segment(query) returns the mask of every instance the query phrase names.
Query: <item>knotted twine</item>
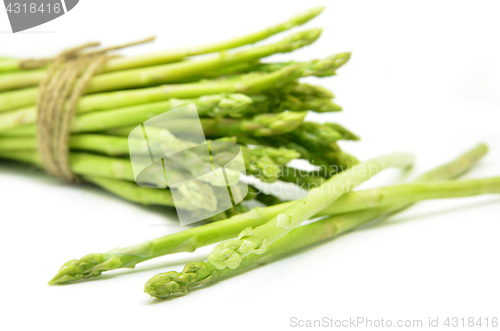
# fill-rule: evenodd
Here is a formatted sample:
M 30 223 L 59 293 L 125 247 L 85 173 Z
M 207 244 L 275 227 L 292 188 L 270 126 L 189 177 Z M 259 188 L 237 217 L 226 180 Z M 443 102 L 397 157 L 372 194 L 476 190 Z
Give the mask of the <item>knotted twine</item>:
M 70 129 L 78 101 L 89 82 L 106 61 L 113 57 L 107 54 L 110 51 L 145 43 L 153 40 L 153 37 L 140 41 L 89 52 L 85 52 L 88 48 L 100 46 L 99 42 L 92 42 L 64 51 L 52 59 L 25 60 L 24 66 L 31 68 L 40 67 L 50 63 L 48 70 L 40 84 L 39 88 L 37 106 L 37 129 L 36 134 L 38 151 L 45 171 L 67 182 L 79 182 L 78 177 L 72 172 L 69 161 L 69 147 Z

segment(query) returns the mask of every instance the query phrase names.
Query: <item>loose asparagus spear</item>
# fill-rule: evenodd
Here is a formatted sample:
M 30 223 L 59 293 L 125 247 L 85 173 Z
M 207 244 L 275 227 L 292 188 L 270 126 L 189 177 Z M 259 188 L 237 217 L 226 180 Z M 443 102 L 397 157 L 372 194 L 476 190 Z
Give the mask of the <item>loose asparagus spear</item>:
M 333 215 L 342 214 L 374 208 L 383 208 L 398 205 L 404 205 L 413 203 L 424 200 L 448 198 L 453 198 L 466 197 L 485 194 L 495 194 L 500 193 L 500 177 L 491 177 L 493 178 L 453 181 L 419 182 L 410 184 L 397 185 L 388 187 L 383 187 L 341 197 L 335 204 L 324 209 L 322 213 Z
M 333 216 L 295 229 L 269 247 L 267 251 L 261 255 L 252 254 L 243 258 L 237 267 L 233 269 L 217 269 L 215 265 L 208 261 L 195 262 L 189 263 L 183 268 L 182 272 L 172 271 L 155 275 L 147 281 L 144 287 L 144 292 L 153 297 L 161 299 L 185 295 L 193 288 L 213 284 L 222 279 L 236 274 L 249 268 L 267 263 L 284 256 L 285 254 L 313 244 L 325 240 L 333 238 L 365 223 L 389 213 L 391 210 L 381 210 L 376 209 L 340 216 Z
M 295 203 L 294 201 L 264 208 L 257 207 L 246 213 L 235 216 L 229 219 L 197 227 L 184 231 L 161 237 L 132 246 L 113 250 L 107 253 L 101 253 L 89 254 L 78 260 L 71 260 L 64 264 L 57 274 L 49 283 L 54 284 L 66 283 L 99 276 L 103 272 L 119 268 L 133 267 L 138 263 L 157 257 L 178 252 L 191 252 L 201 247 L 235 237 L 242 229 L 261 225 Z M 421 176 L 420 180 L 425 181 L 452 179 L 458 177 L 473 167 L 473 165 L 487 153 L 487 147 L 481 144 L 451 162 Z M 232 270 L 227 268 L 222 271 Z M 248 257 L 257 256 L 253 254 Z
M 134 57 L 121 57 L 112 59 L 105 64 L 98 73 L 104 73 L 169 63 L 181 61 L 187 57 L 217 52 L 255 43 L 268 38 L 273 35 L 304 24 L 318 15 L 324 10 L 324 7 L 316 7 L 299 14 L 282 23 L 272 26 L 260 31 L 225 41 L 197 46 L 193 46 Z M 31 86 L 38 84 L 44 76 L 46 70 L 42 70 L 19 72 L 15 72 L 17 70 L 23 70 L 21 65 L 22 60 L 7 58 L 0 58 L 0 73 L 13 71 L 17 75 L 4 80 L 0 80 L 0 91 Z
M 385 218 L 410 206 L 410 199 L 390 206 L 359 211 L 348 214 L 328 217 L 324 219 L 295 229 L 269 247 L 267 251 L 261 255 L 252 254 L 245 257 L 236 269 L 217 269 L 215 265 L 207 261 L 188 263 L 180 273 L 172 271 L 155 275 L 145 284 L 144 292 L 155 298 L 165 298 L 185 295 L 193 288 L 200 286 L 205 286 L 213 284 L 222 279 L 248 269 L 283 257 L 285 254 L 316 243 L 336 237 L 353 229 L 376 219 Z M 417 181 L 452 178 L 466 170 L 465 165 L 470 165 L 470 156 L 481 154 L 485 146 L 479 146 L 474 150 L 467 153 L 452 163 L 440 167 L 421 176 Z M 338 200 L 333 205 L 340 205 Z M 448 193 L 453 194 L 453 190 Z
M 80 113 L 98 110 L 114 109 L 134 105 L 165 100 L 173 98 L 178 98 L 182 99 L 199 97 L 205 95 L 224 93 L 256 94 L 264 90 L 278 86 L 283 83 L 295 80 L 301 77 L 312 76 L 320 76 L 331 73 L 347 62 L 350 57 L 350 53 L 342 53 L 323 59 L 287 66 L 277 71 L 251 78 L 233 81 L 213 81 L 175 85 L 165 85 L 157 87 L 113 92 L 98 93 L 80 98 L 75 112 Z M 36 102 L 37 90 L 32 88 L 17 91 L 0 93 L 0 111 L 15 109 L 32 105 Z M 36 112 L 36 107 L 31 107 L 31 112 Z
M 405 168 L 412 165 L 413 157 L 409 154 L 391 154 L 370 160 L 357 165 L 341 174 L 334 176 L 317 188 L 313 188 L 304 199 L 298 201 L 278 215 L 256 229 L 248 228 L 242 231 L 237 240 L 227 240 L 216 246 L 209 256 L 209 260 L 216 268 L 221 269 L 228 267 L 233 269 L 237 267 L 243 258 L 251 254 L 262 254 L 276 241 L 317 213 L 359 184 L 365 181 L 379 172 L 389 167 L 400 167 Z

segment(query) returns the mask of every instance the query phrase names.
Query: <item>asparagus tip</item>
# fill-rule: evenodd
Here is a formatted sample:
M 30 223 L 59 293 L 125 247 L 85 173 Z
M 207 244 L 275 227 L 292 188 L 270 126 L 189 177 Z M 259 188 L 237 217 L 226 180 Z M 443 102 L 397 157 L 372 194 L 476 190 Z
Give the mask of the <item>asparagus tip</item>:
M 183 274 L 172 271 L 171 272 L 161 273 L 154 276 L 148 280 L 144 287 L 144 292 L 148 294 L 152 297 L 163 299 L 172 296 L 181 296 L 186 294 L 188 290 L 186 285 L 182 282 L 178 281 L 177 278 Z
M 294 49 L 298 48 L 302 46 L 311 44 L 318 39 L 321 34 L 323 30 L 324 29 L 318 28 L 313 28 L 311 29 L 297 32 L 291 35 L 284 39 L 284 41 L 291 42 L 294 44 L 296 44 Z
M 78 260 L 74 259 L 67 262 L 62 266 L 58 272 L 47 284 L 53 285 L 69 283 L 85 279 L 96 277 L 101 275 L 102 271 L 106 271 L 116 269 L 123 265 L 117 256 L 113 254 L 102 254 L 99 253 L 95 254 L 89 254 Z
M 294 16 L 289 21 L 293 22 L 298 25 L 301 25 L 306 23 L 320 14 L 326 7 L 324 6 L 319 6 L 310 9 L 304 12 Z

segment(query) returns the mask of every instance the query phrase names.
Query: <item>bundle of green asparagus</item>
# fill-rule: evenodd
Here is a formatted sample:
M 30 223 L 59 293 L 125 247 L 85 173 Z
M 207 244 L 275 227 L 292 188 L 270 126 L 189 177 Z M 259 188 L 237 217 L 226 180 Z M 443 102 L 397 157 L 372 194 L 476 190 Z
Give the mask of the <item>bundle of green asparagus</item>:
M 359 162 L 355 158 L 344 152 L 336 145 L 339 140 L 358 140 L 357 136 L 338 124 L 321 124 L 304 121 L 307 111 L 322 113 L 340 111 L 341 107 L 331 101 L 335 96 L 323 87 L 298 82 L 301 77 L 312 76 L 323 77 L 335 75 L 336 71 L 349 60 L 350 54 L 345 53 L 307 62 L 264 63 L 260 60 L 273 54 L 290 52 L 313 43 L 321 35 L 321 29 L 312 29 L 291 34 L 281 41 L 265 45 L 253 45 L 238 51 L 228 50 L 254 43 L 307 22 L 322 12 L 323 8 L 314 8 L 267 29 L 223 42 L 134 57 L 119 57 L 108 60 L 90 80 L 76 106 L 75 115 L 70 125 L 69 156 L 70 169 L 83 180 L 95 184 L 128 200 L 145 204 L 174 205 L 171 190 L 179 190 L 186 201 L 177 201 L 175 207 L 197 213 L 206 210 L 218 210 L 217 189 L 200 180 L 197 186 L 182 190 L 176 187 L 165 190 L 147 190 L 137 185 L 129 157 L 131 140 L 127 137 L 135 127 L 156 116 L 177 108 L 192 104 L 196 105 L 204 134 L 210 140 L 231 140 L 241 147 L 247 174 L 269 184 L 279 180 L 300 184 L 296 175 L 284 174 L 285 165 L 295 159 L 302 158 L 314 165 L 344 169 Z M 44 166 L 37 146 L 37 97 L 40 83 L 48 72 L 50 62 L 33 70 L 33 60 L 4 59 L 0 64 L 0 157 Z M 266 204 L 280 201 L 251 187 L 246 199 L 256 199 Z M 240 203 L 235 207 L 209 219 L 221 219 L 247 209 Z M 189 131 L 191 123 L 179 121 L 174 129 L 180 133 Z M 187 179 L 191 169 L 181 168 L 174 170 Z M 187 144 L 174 137 L 166 144 Z M 210 57 L 195 58 L 193 56 L 220 52 Z M 321 177 L 328 177 L 328 171 Z

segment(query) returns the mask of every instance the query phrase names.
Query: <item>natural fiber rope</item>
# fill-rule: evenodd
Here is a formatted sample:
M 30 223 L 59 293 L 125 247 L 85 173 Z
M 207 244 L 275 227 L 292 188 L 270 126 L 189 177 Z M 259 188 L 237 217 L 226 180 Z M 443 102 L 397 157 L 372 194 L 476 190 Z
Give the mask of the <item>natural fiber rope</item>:
M 103 49 L 91 52 L 84 52 L 87 48 L 99 46 L 97 42 L 89 43 L 64 51 L 54 59 L 29 60 L 31 68 L 39 67 L 51 63 L 39 87 L 37 106 L 38 110 L 37 125 L 37 147 L 44 168 L 48 173 L 71 183 L 79 180 L 71 170 L 69 162 L 69 147 L 70 127 L 78 101 L 92 77 L 110 57 L 107 52 L 151 41 L 155 38 L 149 38 L 144 40 L 123 45 Z

